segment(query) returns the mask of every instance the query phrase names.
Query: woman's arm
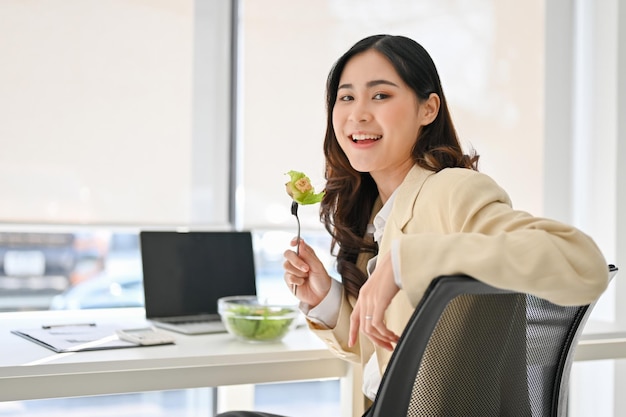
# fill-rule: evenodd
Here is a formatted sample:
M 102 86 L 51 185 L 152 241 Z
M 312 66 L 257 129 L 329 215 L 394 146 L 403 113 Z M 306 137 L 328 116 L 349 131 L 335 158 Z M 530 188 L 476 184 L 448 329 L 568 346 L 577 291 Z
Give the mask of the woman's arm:
M 403 288 L 407 291 L 412 303 L 418 303 L 431 280 L 437 276 L 461 273 L 470 275 L 493 286 L 529 293 L 561 305 L 581 305 L 595 301 L 608 286 L 608 273 L 606 260 L 592 239 L 576 228 L 553 220 L 531 216 L 530 214 L 512 209 L 506 194 L 489 176 L 473 172 L 468 176 L 464 170 L 451 170 L 430 177 L 424 185 L 414 207 L 415 222 L 408 222 L 399 239 L 400 274 Z M 417 222 L 421 219 L 427 221 L 421 210 L 425 208 L 433 223 L 441 225 L 441 230 L 424 230 Z

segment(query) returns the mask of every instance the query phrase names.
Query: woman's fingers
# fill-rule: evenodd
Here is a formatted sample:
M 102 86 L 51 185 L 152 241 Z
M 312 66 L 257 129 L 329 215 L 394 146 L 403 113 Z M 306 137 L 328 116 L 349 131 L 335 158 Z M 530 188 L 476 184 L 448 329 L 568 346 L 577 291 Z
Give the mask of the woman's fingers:
M 295 285 L 299 286 L 303 285 L 308 277 L 308 273 L 297 267 L 291 262 L 287 260 L 285 261 L 283 266 L 285 271 L 284 275 L 284 279 L 287 285 L 290 286 Z
M 389 350 L 393 350 L 392 343 L 396 343 L 399 337 L 387 327 L 384 320 L 384 313 L 374 308 L 371 314 L 362 314 L 363 319 L 361 321 L 361 331 L 375 343 Z
M 398 337 L 395 333 L 388 329 L 383 320 L 375 317 L 371 320 L 369 320 L 370 324 L 366 324 L 365 329 L 365 334 L 376 343 L 389 350 L 393 349 L 392 343 L 397 343 Z
M 286 250 L 284 253 L 285 262 L 284 265 L 286 270 L 290 270 L 288 268 L 289 263 L 297 270 L 308 273 L 310 268 L 306 260 L 310 255 L 310 253 L 308 245 L 301 238 L 299 247 L 301 252 L 298 254 L 293 250 Z M 295 238 L 292 242 L 292 246 L 295 246 L 296 240 Z
M 316 254 L 314 250 L 301 238 L 299 248 L 299 254 L 290 249 L 284 252 L 284 280 L 290 289 L 294 285 L 299 287 L 296 293 L 296 297 L 302 302 L 306 303 L 312 306 L 319 304 L 328 293 L 332 285 L 331 283 L 332 279 L 328 274 L 325 267 Z M 295 246 L 297 240 L 293 238 L 291 245 Z
M 348 343 L 349 347 L 353 347 L 356 343 L 360 331 L 367 336 L 372 342 L 392 352 L 393 346 L 398 340 L 398 336 L 387 328 L 382 320 L 379 321 L 375 319 L 373 315 L 363 315 L 359 313 L 356 314 L 352 313 L 349 337 Z
M 353 347 L 356 343 L 358 335 L 361 325 L 361 310 L 358 300 L 353 309 L 353 311 L 350 317 L 350 324 L 348 342 L 348 347 Z
M 393 344 L 397 343 L 399 336 L 389 329 L 386 324 L 384 318 L 384 314 L 390 303 L 393 296 L 397 293 L 398 289 L 393 280 L 393 275 L 389 264 L 384 257 L 379 262 L 373 274 L 369 277 L 367 282 L 361 287 L 359 295 L 350 319 L 350 335 L 349 342 L 356 343 L 356 339 L 359 331 L 368 337 L 374 343 L 388 350 L 393 350 Z

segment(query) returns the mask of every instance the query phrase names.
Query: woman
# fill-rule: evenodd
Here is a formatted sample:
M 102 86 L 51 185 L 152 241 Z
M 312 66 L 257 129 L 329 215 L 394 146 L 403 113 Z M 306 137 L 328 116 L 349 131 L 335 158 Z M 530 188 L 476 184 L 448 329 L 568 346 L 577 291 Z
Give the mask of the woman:
M 364 368 L 364 395 L 372 401 L 394 346 L 415 307 L 432 279 L 438 276 L 461 273 L 475 277 L 491 285 L 529 293 L 558 304 L 577 305 L 590 303 L 600 296 L 608 284 L 607 263 L 595 243 L 582 232 L 570 226 L 512 209 L 508 195 L 493 180 L 477 171 L 478 155 L 464 153 L 459 143 L 435 66 L 427 52 L 413 40 L 399 36 L 377 35 L 359 41 L 335 63 L 327 80 L 327 128 L 324 146 L 326 161 L 326 194 L 321 205 L 321 218 L 333 239 L 333 251 L 337 250 L 337 269 L 341 276 L 341 283 L 331 278 L 310 246 L 301 240 L 298 256 L 292 249 L 285 252 L 285 280 L 288 285 L 298 285 L 297 296 L 313 330 L 345 359 L 361 363 Z M 223 416 L 246 416 L 265 414 L 227 414 Z

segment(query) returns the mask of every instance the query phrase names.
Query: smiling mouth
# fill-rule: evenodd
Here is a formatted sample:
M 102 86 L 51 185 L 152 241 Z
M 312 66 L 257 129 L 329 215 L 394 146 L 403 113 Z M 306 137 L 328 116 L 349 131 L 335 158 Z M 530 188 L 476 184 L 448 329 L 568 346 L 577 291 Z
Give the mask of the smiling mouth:
M 368 141 L 377 141 L 382 138 L 382 135 L 378 135 L 360 134 L 355 134 L 350 136 L 351 140 L 355 143 L 363 142 Z

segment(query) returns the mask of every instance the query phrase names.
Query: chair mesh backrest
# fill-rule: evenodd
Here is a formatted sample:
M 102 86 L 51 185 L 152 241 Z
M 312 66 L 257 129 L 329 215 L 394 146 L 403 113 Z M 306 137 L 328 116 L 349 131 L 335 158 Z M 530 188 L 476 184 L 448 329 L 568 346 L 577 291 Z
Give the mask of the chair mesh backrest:
M 554 397 L 554 388 L 560 384 L 561 373 L 559 368 L 567 339 L 570 335 L 572 323 L 578 313 L 579 307 L 558 307 L 537 298 L 520 294 L 477 294 L 459 296 L 450 302 L 437 324 L 424 353 L 414 384 L 406 416 L 551 416 Z
M 589 306 L 563 307 L 529 295 L 496 289 L 465 276 L 441 277 L 433 283 L 408 324 L 396 348 L 383 378 L 378 396 L 369 414 L 375 417 L 393 417 L 397 416 L 426 417 L 556 416 L 564 412 L 564 407 L 559 407 L 566 399 L 568 377 L 572 359 L 571 350 L 576 343 L 580 327 L 590 311 Z

